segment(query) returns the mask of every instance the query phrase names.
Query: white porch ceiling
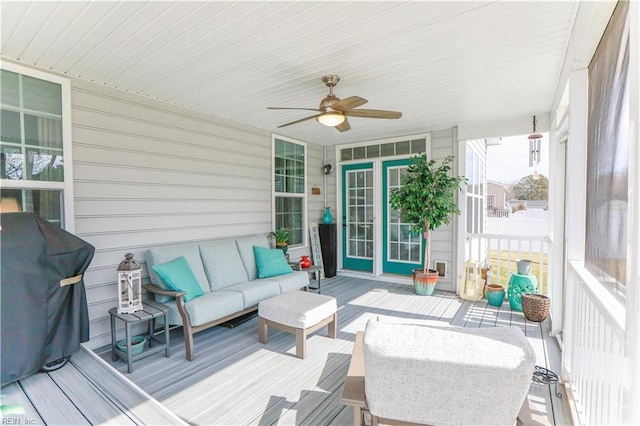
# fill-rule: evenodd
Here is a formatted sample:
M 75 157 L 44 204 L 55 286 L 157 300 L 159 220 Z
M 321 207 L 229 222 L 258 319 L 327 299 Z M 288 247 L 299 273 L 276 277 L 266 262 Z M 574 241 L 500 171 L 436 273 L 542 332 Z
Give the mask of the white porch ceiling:
M 310 2 L 306 1 L 254 2 L 107 1 L 93 2 L 1 2 L 1 55 L 25 63 L 261 128 L 305 141 L 326 144 L 336 144 L 424 132 L 432 129 L 502 120 L 550 111 L 578 3 L 549 1 L 433 2 Z M 404 113 L 400 120 L 349 118 L 352 130 L 342 133 L 311 120 L 278 130 L 276 126 L 313 114 L 309 112 L 266 110 L 266 106 L 316 107 L 328 91 L 320 77 L 337 73 L 342 79 L 334 91 L 339 98 L 356 95 L 369 99 L 363 108 L 396 110 Z

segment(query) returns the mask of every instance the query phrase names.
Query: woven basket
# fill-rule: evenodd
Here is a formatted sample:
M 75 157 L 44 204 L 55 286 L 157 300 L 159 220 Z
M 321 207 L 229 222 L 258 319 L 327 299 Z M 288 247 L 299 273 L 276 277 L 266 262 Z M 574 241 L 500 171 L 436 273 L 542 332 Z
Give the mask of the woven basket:
M 543 295 L 532 293 L 524 293 L 521 297 L 523 313 L 528 320 L 534 322 L 542 322 L 548 317 L 551 303 L 550 298 Z

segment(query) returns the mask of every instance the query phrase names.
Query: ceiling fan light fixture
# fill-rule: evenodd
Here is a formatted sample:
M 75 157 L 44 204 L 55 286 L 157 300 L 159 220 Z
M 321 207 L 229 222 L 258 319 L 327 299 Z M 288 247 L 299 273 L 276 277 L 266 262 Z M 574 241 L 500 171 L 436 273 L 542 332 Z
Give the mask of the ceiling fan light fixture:
M 317 121 L 326 126 L 333 127 L 343 123 L 345 121 L 345 117 L 342 113 L 333 111 L 329 111 L 322 114 L 316 118 Z

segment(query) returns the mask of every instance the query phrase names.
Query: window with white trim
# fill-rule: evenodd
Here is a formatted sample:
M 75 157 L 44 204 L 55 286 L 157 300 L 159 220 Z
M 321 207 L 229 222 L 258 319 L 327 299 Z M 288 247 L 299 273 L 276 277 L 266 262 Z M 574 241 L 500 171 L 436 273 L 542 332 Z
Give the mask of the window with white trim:
M 69 110 L 64 112 L 66 101 L 70 98 L 68 80 L 53 76 L 47 80 L 47 74 L 10 64 L 3 63 L 0 72 L 0 175 L 2 211 L 25 211 L 34 212 L 44 219 L 70 230 L 73 214 L 69 211 L 72 199 L 65 200 L 70 194 L 72 183 L 70 172 L 70 141 L 65 126 L 70 118 Z
M 277 137 L 273 137 L 274 165 L 274 229 L 286 228 L 289 233 L 289 246 L 305 245 L 306 227 L 305 215 L 306 205 L 306 145 Z

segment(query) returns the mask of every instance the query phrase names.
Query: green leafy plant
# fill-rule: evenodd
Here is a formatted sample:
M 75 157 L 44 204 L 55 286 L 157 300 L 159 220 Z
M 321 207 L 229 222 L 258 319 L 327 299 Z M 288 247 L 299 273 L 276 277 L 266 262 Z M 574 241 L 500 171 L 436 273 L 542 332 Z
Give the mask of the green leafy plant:
M 459 215 L 460 211 L 455 202 L 455 191 L 462 189 L 467 180 L 462 176 L 451 176 L 451 168 L 454 158 L 448 155 L 438 167 L 435 160 L 428 160 L 425 154 L 413 157 L 402 182 L 402 186 L 391 193 L 390 200 L 390 206 L 398 212 L 404 223 L 412 223 L 411 232 L 423 234 L 426 241 L 426 254 L 424 260 L 423 273 L 427 273 L 431 255 L 430 238 L 430 232 L 445 224 L 449 224 L 453 214 Z
M 279 229 L 270 233 L 269 236 L 273 237 L 275 239 L 276 245 L 284 245 L 288 243 L 289 235 L 290 237 L 289 231 L 285 228 L 283 227 Z

